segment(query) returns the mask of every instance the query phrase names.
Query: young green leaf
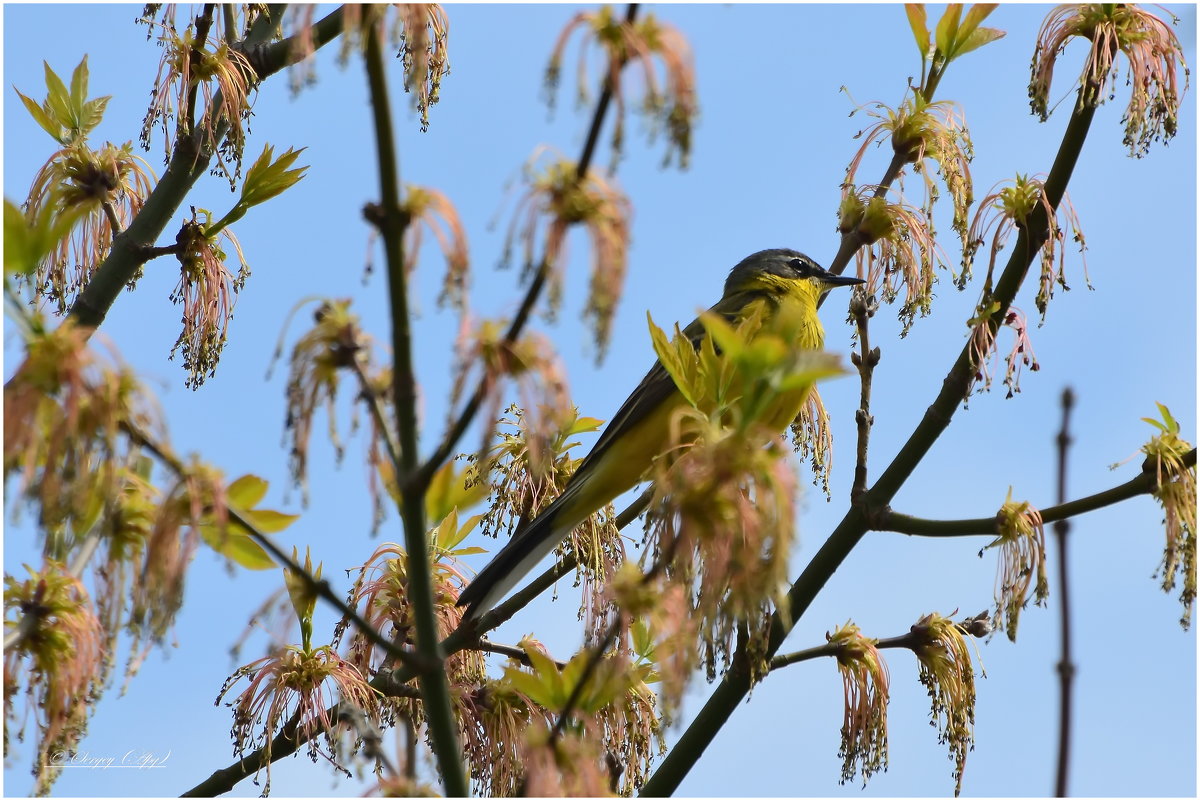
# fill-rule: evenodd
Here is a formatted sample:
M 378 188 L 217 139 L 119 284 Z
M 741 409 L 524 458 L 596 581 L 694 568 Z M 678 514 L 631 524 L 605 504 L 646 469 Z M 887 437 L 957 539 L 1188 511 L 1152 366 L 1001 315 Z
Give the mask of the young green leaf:
M 980 27 L 975 29 L 963 40 L 957 45 L 955 56 L 960 56 L 979 48 L 1006 35 L 1005 31 L 993 28 Z
M 906 14 L 921 56 L 923 60 L 929 56 L 930 38 L 927 28 L 927 18 L 924 4 L 914 3 L 905 3 Z
M 948 61 L 952 56 L 962 10 L 962 4 L 949 4 L 936 28 L 935 41 L 938 50 Z

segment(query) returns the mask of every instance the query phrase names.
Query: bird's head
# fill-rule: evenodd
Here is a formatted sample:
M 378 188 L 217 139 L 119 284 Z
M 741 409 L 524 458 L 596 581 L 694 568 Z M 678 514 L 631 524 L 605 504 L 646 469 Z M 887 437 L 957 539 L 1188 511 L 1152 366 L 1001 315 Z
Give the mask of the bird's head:
M 744 259 L 733 268 L 725 284 L 724 292 L 727 297 L 737 292 L 756 291 L 777 294 L 798 294 L 811 298 L 814 303 L 832 287 L 861 284 L 864 280 L 850 276 L 841 276 L 830 273 L 806 255 L 795 250 L 779 248 L 760 251 Z

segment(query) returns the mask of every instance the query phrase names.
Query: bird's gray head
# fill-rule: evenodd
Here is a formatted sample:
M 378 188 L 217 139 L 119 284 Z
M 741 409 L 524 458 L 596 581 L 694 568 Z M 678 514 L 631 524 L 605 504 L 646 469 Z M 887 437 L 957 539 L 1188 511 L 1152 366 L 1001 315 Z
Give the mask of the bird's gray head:
M 817 279 L 828 288 L 835 286 L 862 283 L 862 279 L 835 275 L 827 271 L 812 259 L 801 252 L 785 248 L 777 248 L 759 251 L 745 258 L 732 269 L 726 281 L 724 290 L 726 295 L 759 285 L 764 274 L 792 280 Z

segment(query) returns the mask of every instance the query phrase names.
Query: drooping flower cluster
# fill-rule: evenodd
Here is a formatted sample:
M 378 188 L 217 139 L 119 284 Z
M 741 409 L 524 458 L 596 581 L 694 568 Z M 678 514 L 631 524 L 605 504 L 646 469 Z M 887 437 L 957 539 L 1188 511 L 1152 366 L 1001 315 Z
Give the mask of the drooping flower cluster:
M 1197 498 L 1195 465 L 1187 467 L 1183 457 L 1195 447 L 1179 436 L 1182 427 L 1163 404 L 1157 404 L 1162 421 L 1142 418 L 1160 431 L 1140 449 L 1146 454 L 1146 468 L 1153 467 L 1155 478 L 1154 496 L 1163 508 L 1166 542 L 1162 563 L 1159 569 L 1163 591 L 1172 592 L 1179 581 L 1182 585 L 1180 600 L 1183 610 L 1180 622 L 1185 630 L 1190 626 L 1197 589 Z
M 623 69 L 628 62 L 641 66 L 644 87 L 639 109 L 649 121 L 651 136 L 665 127 L 668 139 L 668 148 L 662 164 L 669 165 L 676 153 L 681 168 L 687 167 L 691 146 L 691 132 L 698 113 L 694 68 L 690 46 L 679 31 L 650 14 L 633 23 L 617 18 L 611 6 L 603 6 L 599 11 L 579 13 L 572 17 L 559 35 L 546 72 L 546 96 L 552 108 L 561 71 L 561 63 L 567 43 L 578 28 L 584 30 L 584 40 L 580 47 L 577 75 L 577 98 L 581 105 L 589 98 L 591 81 L 588 71 L 589 45 L 594 42 L 604 52 L 607 62 L 604 86 L 611 91 L 617 110 L 612 139 L 614 161 L 619 155 L 623 144 L 626 95 L 622 81 Z M 666 81 L 661 81 L 654 63 L 655 56 L 661 63 Z
M 566 262 L 566 235 L 572 225 L 581 225 L 587 230 L 592 246 L 592 266 L 590 290 L 584 316 L 592 320 L 598 361 L 604 357 L 611 331 L 611 326 L 620 297 L 627 268 L 631 207 L 627 198 L 612 181 L 593 169 L 580 177 L 575 164 L 563 159 L 543 159 L 549 150 L 540 148 L 526 165 L 525 177 L 529 187 L 519 202 L 506 236 L 504 264 L 511 259 L 513 247 L 519 239 L 526 274 L 545 271 L 549 285 L 548 301 L 552 313 L 557 310 L 561 298 L 563 266 Z M 534 254 L 540 238 L 542 249 L 541 261 Z
M 1188 71 L 1181 44 L 1169 25 L 1143 8 L 1130 4 L 1069 4 L 1056 7 L 1046 18 L 1038 35 L 1033 61 L 1029 95 L 1033 112 L 1044 121 L 1050 115 L 1049 96 L 1055 64 L 1070 40 L 1079 36 L 1091 41 L 1091 47 L 1080 78 L 1082 103 L 1093 107 L 1114 96 L 1109 81 L 1117 78 L 1116 60 L 1118 53 L 1124 53 L 1128 62 L 1128 85 L 1133 89 L 1122 120 L 1125 126 L 1124 142 L 1134 157 L 1145 155 L 1154 141 L 1167 141 L 1176 134 L 1179 106 L 1187 86 Z M 1185 77 L 1183 91 L 1178 86 L 1177 65 L 1183 68 Z
M 1040 513 L 1030 503 L 1013 501 L 1011 487 L 1006 500 L 997 514 L 997 538 L 982 549 L 1000 548 L 1000 555 L 995 590 L 994 628 L 1005 630 L 1009 639 L 1015 642 L 1020 611 L 1028 604 L 1030 587 L 1033 586 L 1034 603 L 1044 605 L 1050 591 L 1046 570 L 1046 551 L 1044 527 Z
M 858 626 L 848 623 L 827 637 L 829 644 L 835 646 L 838 669 L 843 679 L 845 704 L 839 756 L 843 758 L 842 784 L 861 774 L 864 784 L 876 772 L 887 769 L 888 761 L 887 728 L 887 709 L 889 698 L 890 677 L 886 663 L 876 647 L 877 641 L 864 636 Z

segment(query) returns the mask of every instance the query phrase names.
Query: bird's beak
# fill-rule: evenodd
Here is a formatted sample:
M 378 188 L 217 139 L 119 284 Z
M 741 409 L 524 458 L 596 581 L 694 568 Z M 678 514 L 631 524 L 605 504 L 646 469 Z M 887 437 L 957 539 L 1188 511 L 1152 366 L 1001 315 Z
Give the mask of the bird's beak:
M 829 287 L 856 285 L 866 283 L 863 279 L 847 275 L 837 275 L 830 273 L 826 273 L 821 279 L 824 284 Z

